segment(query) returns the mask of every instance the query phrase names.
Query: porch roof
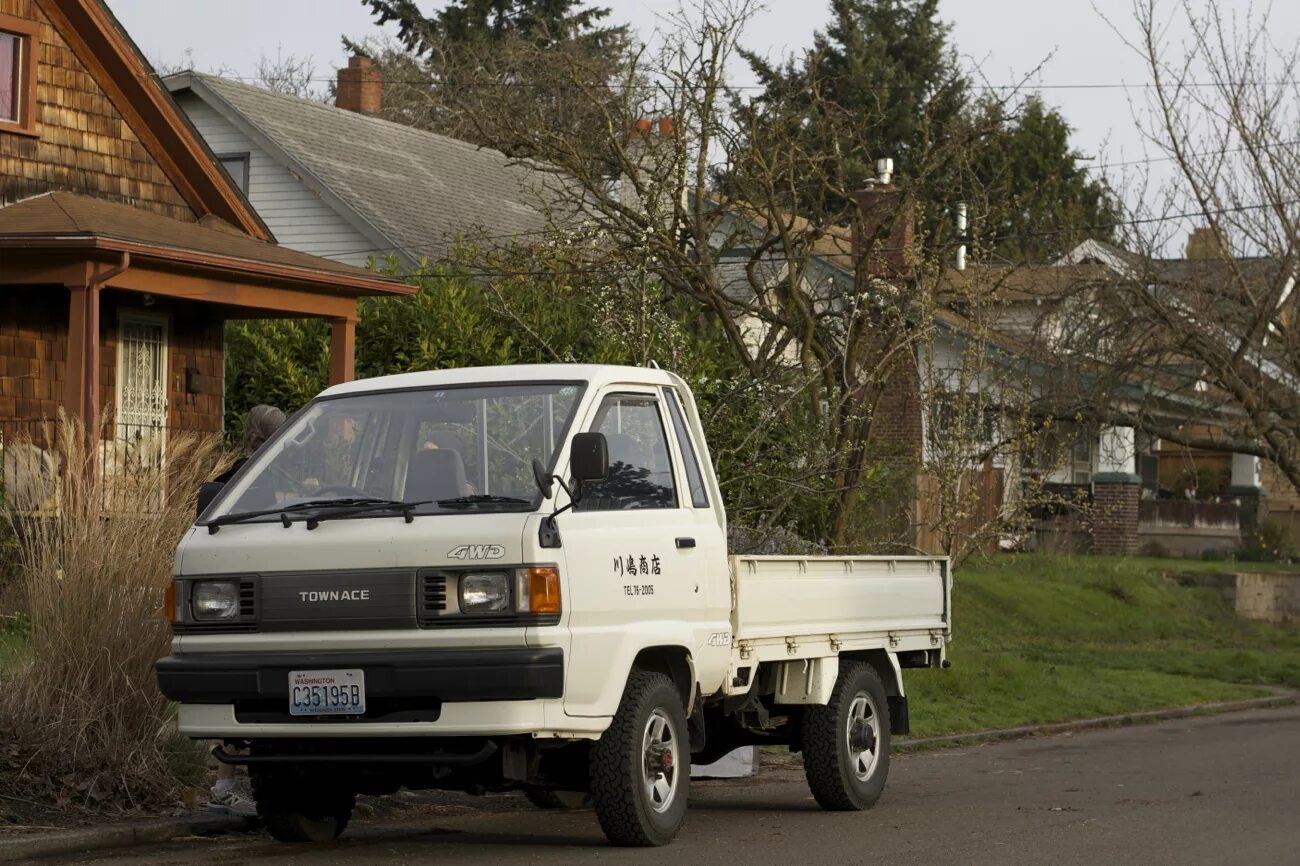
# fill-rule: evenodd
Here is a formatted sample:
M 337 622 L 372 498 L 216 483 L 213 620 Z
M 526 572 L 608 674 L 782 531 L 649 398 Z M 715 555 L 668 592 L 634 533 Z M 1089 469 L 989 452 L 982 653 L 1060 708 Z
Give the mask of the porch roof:
M 354 298 L 369 295 L 406 295 L 417 289 L 395 278 L 261 241 L 211 215 L 195 223 L 183 222 L 128 205 L 66 192 L 53 192 L 0 207 L 0 256 L 16 278 L 22 258 L 48 263 L 51 252 L 56 251 L 93 258 L 96 252 L 129 253 L 135 265 L 155 263 L 164 267 L 233 278 L 247 284 L 265 284 L 335 298 Z M 236 299 L 205 298 L 212 301 L 241 305 Z M 26 258 L 23 251 L 37 254 Z

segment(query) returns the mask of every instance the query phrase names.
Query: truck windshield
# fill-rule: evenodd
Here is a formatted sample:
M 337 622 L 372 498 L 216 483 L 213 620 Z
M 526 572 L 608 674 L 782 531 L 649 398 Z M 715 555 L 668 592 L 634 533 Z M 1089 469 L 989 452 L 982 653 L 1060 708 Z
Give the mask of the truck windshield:
M 294 519 L 309 519 L 312 509 L 369 500 L 420 503 L 412 509 L 417 514 L 534 509 L 539 496 L 530 466 L 534 457 L 550 468 L 559 445 L 564 439 L 585 382 L 487 385 L 355 394 L 317 400 L 291 421 L 252 460 L 212 515 L 219 517 L 269 510 L 266 520 L 281 520 L 276 511 L 283 506 Z M 355 516 L 395 513 L 360 508 Z

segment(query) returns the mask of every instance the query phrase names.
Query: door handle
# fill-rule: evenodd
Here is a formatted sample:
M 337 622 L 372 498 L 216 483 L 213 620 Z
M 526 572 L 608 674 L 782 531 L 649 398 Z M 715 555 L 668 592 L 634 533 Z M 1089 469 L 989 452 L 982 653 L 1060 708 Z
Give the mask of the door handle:
M 696 541 L 694 538 L 686 537 L 679 537 L 675 539 L 675 544 L 678 549 L 694 548 L 696 545 Z

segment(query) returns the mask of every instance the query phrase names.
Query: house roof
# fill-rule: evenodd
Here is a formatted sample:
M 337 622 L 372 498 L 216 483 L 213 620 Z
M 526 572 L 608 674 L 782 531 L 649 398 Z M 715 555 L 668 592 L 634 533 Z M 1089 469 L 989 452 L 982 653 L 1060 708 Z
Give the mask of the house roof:
M 1106 266 L 1099 264 L 1029 264 L 1025 265 L 971 265 L 961 271 L 951 267 L 944 271 L 940 278 L 939 288 L 942 293 L 962 296 L 979 295 L 1009 303 L 1060 300 L 1085 288 L 1095 286 L 1114 278 L 1114 274 Z
M 147 61 L 102 0 L 43 0 L 39 6 L 110 98 L 113 104 L 198 217 L 212 214 L 258 238 L 273 239 L 270 231 L 222 169 L 208 147 L 162 85 Z
M 535 233 L 545 227 L 546 219 L 541 210 L 542 177 L 538 172 L 491 149 L 362 114 L 201 73 L 185 72 L 164 79 L 172 93 L 193 92 L 296 175 L 375 244 L 375 255 L 395 252 L 412 264 L 424 255 L 434 260 L 447 255 L 458 233 L 476 233 L 504 240 L 517 233 Z
M 125 251 L 141 256 L 239 272 L 249 272 L 313 283 L 351 295 L 410 294 L 414 288 L 394 278 L 254 239 L 215 216 L 206 216 L 198 223 L 187 223 L 127 205 L 72 193 L 55 192 L 29 198 L 0 208 L 0 249 L 94 248 Z

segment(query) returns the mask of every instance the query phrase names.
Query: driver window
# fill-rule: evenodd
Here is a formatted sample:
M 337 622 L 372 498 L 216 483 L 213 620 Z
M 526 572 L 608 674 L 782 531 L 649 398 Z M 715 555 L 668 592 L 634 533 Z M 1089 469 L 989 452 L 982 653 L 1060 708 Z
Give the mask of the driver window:
M 588 511 L 678 507 L 666 436 L 655 397 L 636 395 L 610 395 L 602 402 L 591 430 L 604 434 L 608 444 L 610 472 L 605 481 L 586 485 L 577 510 Z

